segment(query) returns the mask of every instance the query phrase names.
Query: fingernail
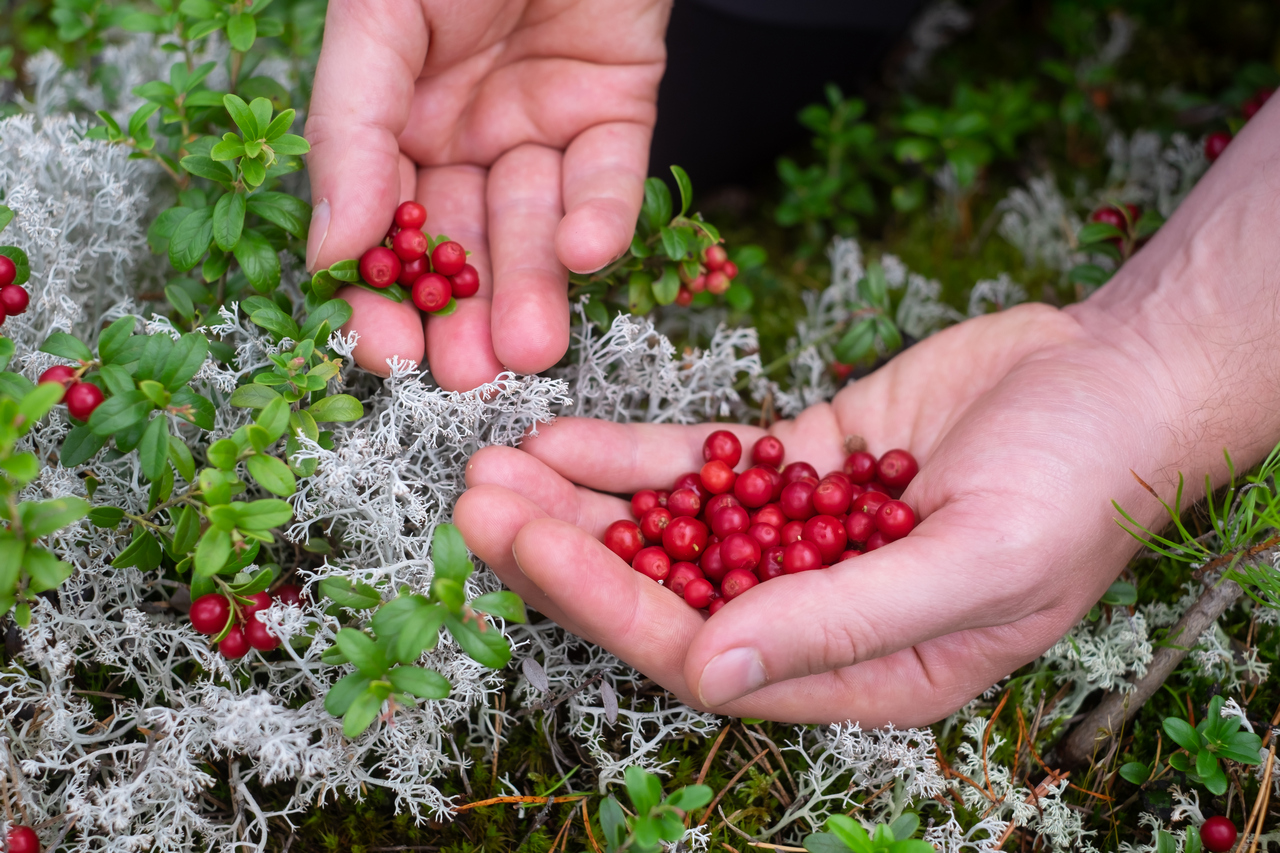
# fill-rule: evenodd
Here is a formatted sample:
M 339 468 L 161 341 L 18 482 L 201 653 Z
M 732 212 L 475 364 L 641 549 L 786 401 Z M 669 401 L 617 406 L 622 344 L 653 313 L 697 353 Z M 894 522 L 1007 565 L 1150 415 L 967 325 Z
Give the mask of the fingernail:
M 735 648 L 717 655 L 705 667 L 698 686 L 698 695 L 705 706 L 718 706 L 738 698 L 763 686 L 768 679 L 760 653 L 755 648 Z
M 314 272 L 315 264 L 326 239 L 330 221 L 331 212 L 329 202 L 323 198 L 313 209 L 313 213 L 309 230 L 309 238 L 306 260 L 306 267 L 308 272 Z M 318 233 L 319 238 L 315 239 Z
M 512 550 L 512 556 L 515 563 L 517 567 L 521 572 L 523 574 L 528 577 L 527 573 L 523 568 L 520 562 L 520 560 L 514 544 L 513 543 Z

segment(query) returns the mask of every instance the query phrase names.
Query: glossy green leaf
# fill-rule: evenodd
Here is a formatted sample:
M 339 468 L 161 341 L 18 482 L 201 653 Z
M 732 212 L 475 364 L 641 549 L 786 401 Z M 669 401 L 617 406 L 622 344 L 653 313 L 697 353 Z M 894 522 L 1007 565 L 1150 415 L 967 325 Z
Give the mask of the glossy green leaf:
M 399 666 L 389 670 L 388 677 L 397 690 L 420 698 L 437 700 L 447 698 L 451 690 L 451 686 L 447 679 L 435 671 L 413 666 Z
M 268 293 L 279 284 L 281 272 L 279 256 L 264 235 L 250 228 L 244 230 L 234 249 L 233 253 L 241 268 L 255 289 L 262 293 Z
M 364 413 L 361 403 L 352 396 L 345 394 L 339 394 L 326 397 L 314 403 L 306 410 L 317 423 L 330 422 L 346 422 L 358 420 Z
M 511 653 L 507 638 L 494 626 L 488 623 L 484 630 L 480 630 L 475 621 L 464 622 L 450 613 L 445 619 L 445 623 L 452 637 L 467 654 L 482 665 L 495 669 L 503 668 L 510 661 Z
M 138 446 L 140 464 L 143 472 L 149 479 L 156 480 L 166 471 L 169 455 L 169 444 L 168 419 L 162 415 L 153 418 L 147 427 Z
M 325 709 L 331 714 L 339 717 L 346 713 L 353 703 L 368 687 L 371 679 L 360 673 L 351 673 L 338 681 L 331 687 L 324 701 Z
M 672 165 L 670 169 L 675 179 L 681 198 L 681 206 L 678 214 L 682 216 L 687 213 L 692 204 L 692 185 L 688 175 L 684 169 L 677 165 Z
M 267 386 L 252 383 L 240 386 L 233 392 L 229 401 L 232 406 L 257 409 L 265 406 L 277 399 L 281 399 L 279 394 Z
M 24 559 L 23 566 L 30 578 L 28 589 L 33 594 L 55 589 L 73 573 L 73 566 L 60 560 L 44 548 L 33 547 L 27 549 Z
M 224 252 L 233 250 L 240 238 L 243 228 L 247 206 L 244 194 L 239 192 L 229 192 L 220 197 L 215 205 L 213 220 L 213 235 L 216 243 Z
M 296 492 L 296 480 L 293 474 L 282 460 L 272 456 L 261 454 L 257 454 L 246 458 L 246 466 L 250 475 L 261 485 L 274 494 L 284 497 L 292 495 Z
M 87 501 L 77 497 L 70 496 L 39 502 L 25 502 L 19 505 L 23 529 L 28 541 L 48 535 L 86 516 L 91 508 Z
M 473 610 L 489 614 L 510 622 L 524 623 L 528 620 L 524 604 L 520 597 L 513 592 L 503 590 L 483 594 L 470 601 L 469 605 Z
M 154 407 L 153 402 L 140 390 L 109 398 L 94 410 L 88 422 L 90 429 L 97 435 L 106 437 L 124 430 L 143 420 Z
M 321 581 L 319 585 L 320 594 L 330 599 L 340 606 L 355 610 L 363 610 L 377 607 L 382 601 L 380 594 L 374 587 L 362 582 L 358 582 L 353 586 L 346 578 L 336 577 L 330 577 Z
M 40 351 L 46 353 L 70 360 L 88 362 L 93 360 L 93 355 L 86 345 L 78 339 L 68 334 L 61 332 L 54 332 L 47 337 L 40 347 Z
M 78 466 L 86 462 L 96 454 L 105 444 L 107 437 L 95 434 L 88 425 L 81 425 L 72 428 L 64 438 L 59 458 L 60 465 L 69 468 Z

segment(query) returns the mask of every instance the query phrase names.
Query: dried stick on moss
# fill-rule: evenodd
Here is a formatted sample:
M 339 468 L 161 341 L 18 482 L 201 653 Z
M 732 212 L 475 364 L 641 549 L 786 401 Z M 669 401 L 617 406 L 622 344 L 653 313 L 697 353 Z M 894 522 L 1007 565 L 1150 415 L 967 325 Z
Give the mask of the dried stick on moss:
M 1112 691 L 1060 742 L 1050 762 L 1053 766 L 1076 767 L 1092 760 L 1155 693 L 1183 660 L 1198 639 L 1241 595 L 1241 588 L 1232 581 L 1223 580 L 1204 592 L 1175 625 L 1169 635 L 1169 641 L 1177 646 L 1164 646 L 1156 650 L 1144 676 L 1133 682 L 1133 690 L 1128 692 Z

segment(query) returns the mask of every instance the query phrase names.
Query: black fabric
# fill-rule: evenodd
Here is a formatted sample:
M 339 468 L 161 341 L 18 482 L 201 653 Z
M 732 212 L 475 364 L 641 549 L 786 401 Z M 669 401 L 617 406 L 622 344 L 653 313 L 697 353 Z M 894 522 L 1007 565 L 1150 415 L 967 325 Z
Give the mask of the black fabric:
M 667 34 L 668 66 L 660 87 L 657 124 L 651 149 L 650 174 L 669 179 L 669 164 L 685 166 L 699 192 L 726 184 L 749 182 L 772 170 L 775 157 L 808 138 L 795 116 L 804 105 L 824 100 L 824 84 L 834 81 L 848 94 L 857 92 L 876 74 L 885 55 L 904 29 L 920 2 L 881 3 L 847 0 L 676 0 Z

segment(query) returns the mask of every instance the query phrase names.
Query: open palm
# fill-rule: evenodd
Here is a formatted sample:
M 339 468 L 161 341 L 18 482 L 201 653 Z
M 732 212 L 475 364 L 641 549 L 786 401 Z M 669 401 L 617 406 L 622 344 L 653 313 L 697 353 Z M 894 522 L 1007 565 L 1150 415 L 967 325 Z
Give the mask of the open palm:
M 364 367 L 385 376 L 390 356 L 421 362 L 425 353 L 437 382 L 449 389 L 472 388 L 507 368 L 532 374 L 555 364 L 569 345 L 567 272 L 599 269 L 626 249 L 641 205 L 658 85 L 665 62 L 664 35 L 670 0 L 406 0 L 335 0 L 330 5 L 306 134 L 313 147 L 308 161 L 315 207 L 307 264 L 312 270 L 358 254 L 381 241 L 401 200 L 416 199 L 429 210 L 425 231 L 448 234 L 469 249 L 481 280 L 480 292 L 447 317 L 421 318 L 416 309 L 352 287 L 338 294 L 354 307 L 347 329 L 361 333 L 354 359 Z
M 606 493 L 668 487 L 679 474 L 699 466 L 704 436 L 720 426 L 624 425 L 577 419 L 559 421 L 517 449 L 495 447 L 475 454 L 455 517 L 470 546 L 527 602 L 574 633 L 605 647 L 692 705 L 737 715 L 807 723 L 855 719 L 867 724 L 919 725 L 939 719 L 1052 645 L 1105 591 L 1131 551 L 1113 520 L 1112 498 L 1153 518 L 1158 508 L 1131 478 L 1129 468 L 1150 473 L 1154 459 L 1123 457 L 1117 448 L 1146 448 L 1155 422 L 1132 413 L 1160 411 L 1159 399 L 1142 400 L 1124 381 L 1128 356 L 1089 335 L 1070 315 L 1042 306 L 1026 306 L 961 324 L 920 344 L 824 404 L 769 430 L 785 443 L 788 460 L 810 461 L 820 472 L 840 467 L 844 436 L 861 434 L 875 453 L 904 446 L 921 460 L 921 471 L 903 496 L 924 520 L 909 537 L 824 571 L 785 576 L 753 588 L 709 619 L 623 563 L 598 540 L 607 524 L 629 514 L 627 501 Z M 734 427 L 745 445 L 764 431 Z

